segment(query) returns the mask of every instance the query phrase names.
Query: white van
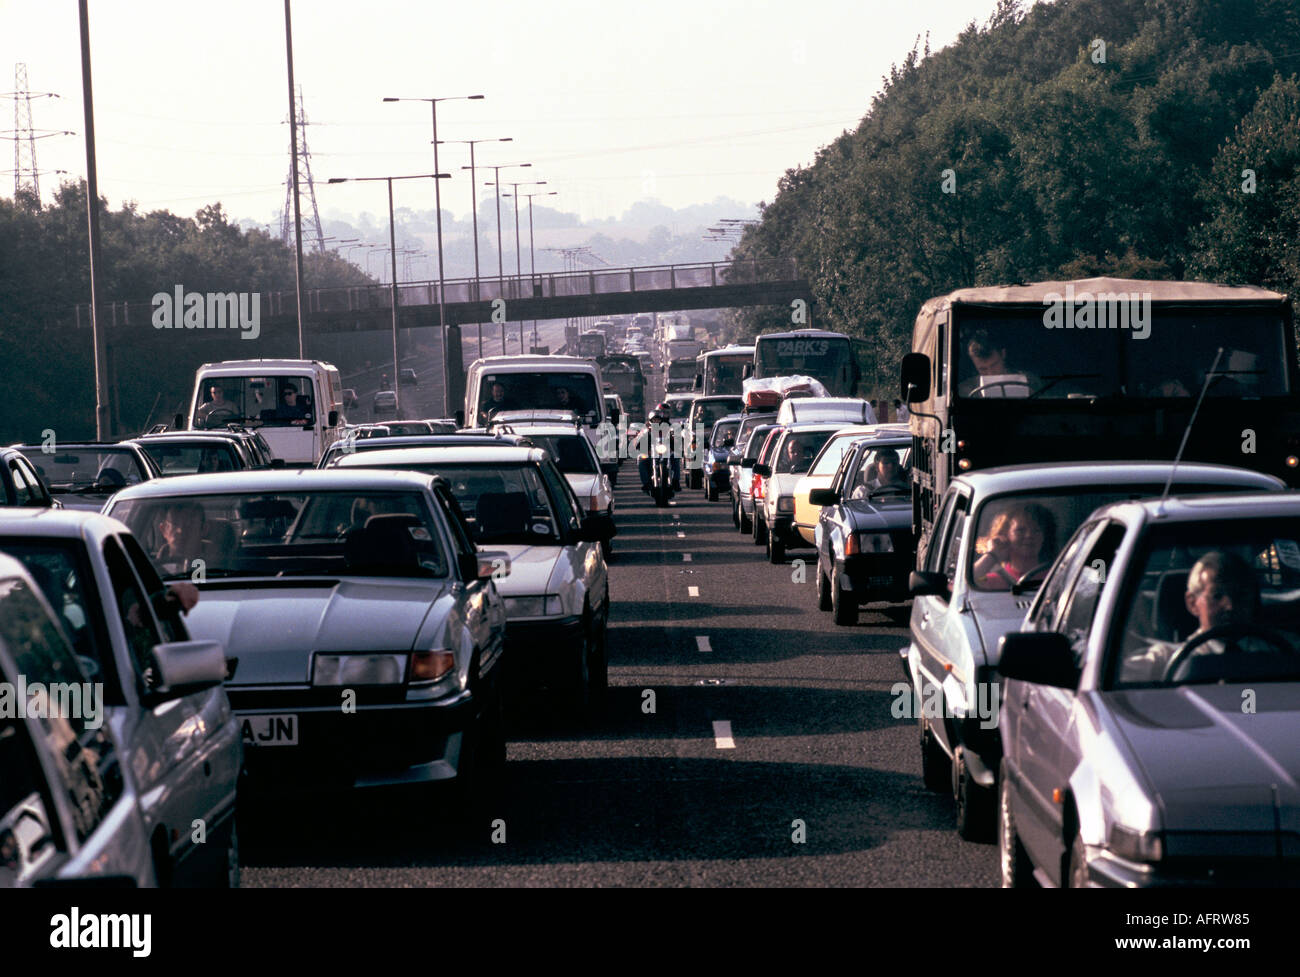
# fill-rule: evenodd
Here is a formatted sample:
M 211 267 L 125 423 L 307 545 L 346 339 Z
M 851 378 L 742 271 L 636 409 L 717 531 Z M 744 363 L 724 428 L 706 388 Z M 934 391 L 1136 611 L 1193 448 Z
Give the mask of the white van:
M 617 458 L 607 458 L 611 447 L 617 451 L 616 438 L 611 437 L 606 427 L 607 416 L 600 369 L 593 361 L 573 356 L 520 355 L 488 357 L 475 361 L 469 368 L 466 384 L 465 427 L 485 428 L 495 412 L 524 410 L 572 410 L 580 417 L 584 433 L 601 459 L 603 469 L 612 464 L 617 470 Z
M 196 380 L 188 426 L 192 430 L 221 428 L 234 421 L 259 430 L 277 457 L 290 467 L 313 466 L 327 447 L 339 438 L 344 424 L 340 373 L 332 364 L 311 360 L 283 359 L 251 359 L 205 364 L 196 371 Z

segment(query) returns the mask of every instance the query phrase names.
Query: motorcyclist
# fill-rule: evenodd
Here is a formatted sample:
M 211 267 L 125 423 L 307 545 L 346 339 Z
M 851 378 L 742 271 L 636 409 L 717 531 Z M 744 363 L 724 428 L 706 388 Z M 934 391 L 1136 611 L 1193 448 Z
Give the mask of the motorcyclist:
M 651 452 L 654 445 L 667 444 L 671 453 L 671 416 L 667 403 L 660 403 L 648 414 L 646 426 L 637 439 L 636 445 L 638 452 L 638 468 L 643 492 L 649 494 L 651 490 Z M 672 487 L 674 491 L 680 491 L 680 459 L 673 453 L 671 460 Z

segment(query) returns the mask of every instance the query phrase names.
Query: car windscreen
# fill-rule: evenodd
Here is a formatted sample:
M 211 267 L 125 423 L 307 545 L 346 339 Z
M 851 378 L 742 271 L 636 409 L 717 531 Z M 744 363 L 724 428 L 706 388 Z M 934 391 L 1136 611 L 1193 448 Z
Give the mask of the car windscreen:
M 599 474 L 599 468 L 588 439 L 581 435 L 538 434 L 530 432 L 527 437 L 535 445 L 548 451 L 561 472 L 565 474 Z
M 1101 506 L 1120 501 L 1161 496 L 1164 483 L 1097 489 L 1091 486 L 997 497 L 982 505 L 977 516 L 976 539 L 970 582 L 975 591 L 1008 591 L 1018 579 L 1032 573 L 1027 583 L 1041 583 L 1045 576 L 1045 569 L 1054 561 L 1060 550 L 1092 511 Z M 1221 485 L 1183 484 L 1175 480 L 1173 494 L 1187 495 L 1248 490 Z M 1104 478 L 1104 471 L 1098 470 L 1098 478 Z
M 910 444 L 885 445 L 864 451 L 857 463 L 857 470 L 847 476 L 841 494 L 850 500 L 895 501 L 911 500 Z
M 142 443 L 145 451 L 159 467 L 164 477 L 238 470 L 244 467 L 241 463 L 232 446 L 212 440 L 199 442 L 177 443 Z
M 807 474 L 812 461 L 834 431 L 813 431 L 809 432 L 789 432 L 779 446 L 772 466 L 774 474 Z
M 432 464 L 375 466 L 439 475 L 445 478 L 471 529 L 476 543 L 485 544 L 556 545 L 561 542 L 561 532 L 540 472 L 533 464 Z
M 668 408 L 671 419 L 676 420 L 684 420 L 688 418 L 690 413 L 692 402 L 692 398 L 683 398 L 681 399 L 672 399 L 667 401 Z
M 309 376 L 223 376 L 205 378 L 194 406 L 193 427 L 200 429 L 224 428 L 229 422 L 255 422 L 265 426 L 304 426 L 313 422 L 315 409 L 314 386 Z
M 752 365 L 752 354 L 739 354 L 726 356 L 710 356 L 705 359 L 704 376 L 704 385 L 707 392 L 714 393 L 741 392 L 742 384 L 745 367 Z
M 809 469 L 809 474 L 815 476 L 823 475 L 828 476 L 832 475 L 837 471 L 845 453 L 849 450 L 861 439 L 862 435 L 841 435 L 829 438 Z
M 113 505 L 109 514 L 127 524 L 165 578 L 264 577 L 317 575 L 441 577 L 448 573 L 448 562 L 439 539 L 433 515 L 423 494 L 354 488 L 350 490 L 193 495 L 129 500 Z
M 696 373 L 696 363 L 692 360 L 671 361 L 669 365 L 668 375 L 669 379 L 677 380 L 686 379 L 692 379 Z
M 723 417 L 740 411 L 743 406 L 743 402 L 739 397 L 734 400 L 714 401 L 696 401 L 695 416 L 696 424 L 703 427 L 705 431 L 710 430 L 715 423 Z
M 1106 673 L 1115 687 L 1217 683 L 1300 682 L 1300 520 L 1254 518 L 1185 522 L 1153 528 L 1142 544 L 1128 575 L 1123 611 L 1116 620 Z
M 758 427 L 769 424 L 775 420 L 776 415 L 772 413 L 765 414 L 751 414 L 744 417 L 741 421 L 737 436 L 737 445 L 742 447 L 746 445 L 749 439 Z
M 735 437 L 739 427 L 739 421 L 716 422 L 710 437 L 710 446 L 719 449 L 734 445 Z M 732 444 L 728 445 L 729 439 Z
M 134 454 L 126 449 L 98 447 L 90 448 L 61 448 L 49 454 L 38 448 L 20 448 L 53 494 L 88 494 L 111 493 L 146 480 L 146 474 Z

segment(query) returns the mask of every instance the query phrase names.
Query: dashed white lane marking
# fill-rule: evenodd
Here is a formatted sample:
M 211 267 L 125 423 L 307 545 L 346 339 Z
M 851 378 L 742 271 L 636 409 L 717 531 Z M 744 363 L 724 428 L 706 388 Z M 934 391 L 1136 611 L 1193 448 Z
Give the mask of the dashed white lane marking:
M 675 534 L 677 538 L 682 539 L 686 538 L 684 532 L 678 532 Z
M 730 721 L 713 721 L 712 725 L 715 739 L 715 745 L 717 749 L 736 749 Z
M 696 636 L 697 650 L 700 652 L 712 652 L 709 636 Z
M 683 562 L 692 562 L 692 554 L 686 553 L 682 553 Z
M 698 586 L 689 586 L 688 589 L 688 597 L 699 597 L 699 590 Z

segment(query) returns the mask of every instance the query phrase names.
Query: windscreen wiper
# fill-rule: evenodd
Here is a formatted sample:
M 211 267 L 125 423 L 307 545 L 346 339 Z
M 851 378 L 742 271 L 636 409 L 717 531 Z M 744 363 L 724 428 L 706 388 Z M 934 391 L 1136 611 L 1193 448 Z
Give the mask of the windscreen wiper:
M 1060 382 L 1065 380 L 1086 379 L 1093 379 L 1100 378 L 1102 375 L 1098 373 L 1092 373 L 1088 374 L 1064 374 L 1044 376 L 1041 379 L 1052 381 L 1039 390 L 1031 394 L 1027 399 L 1032 399 L 1037 398 Z

